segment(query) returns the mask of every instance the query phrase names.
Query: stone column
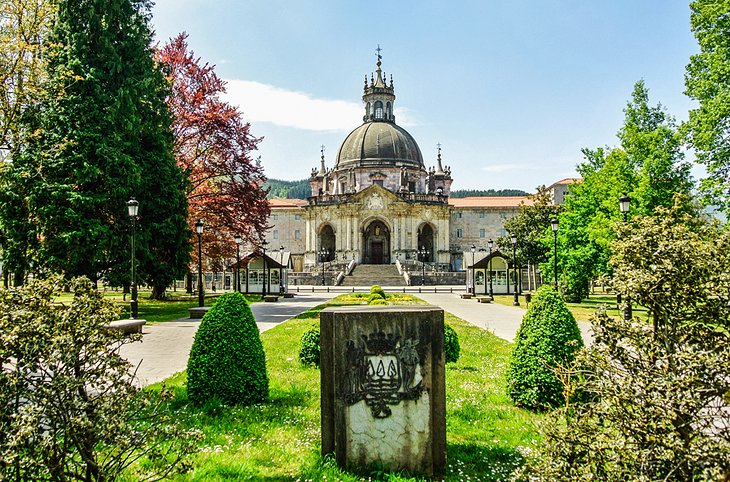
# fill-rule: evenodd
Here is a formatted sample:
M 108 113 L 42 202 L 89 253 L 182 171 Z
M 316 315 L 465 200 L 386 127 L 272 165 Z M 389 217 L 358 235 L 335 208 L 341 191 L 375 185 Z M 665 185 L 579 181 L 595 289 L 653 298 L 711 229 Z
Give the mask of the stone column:
M 400 470 L 432 476 L 443 474 L 446 462 L 445 386 L 443 342 L 443 309 L 427 306 L 365 306 L 328 308 L 322 311 L 320 319 L 321 411 L 322 455 L 334 454 L 338 465 L 357 469 L 376 463 L 392 470 Z

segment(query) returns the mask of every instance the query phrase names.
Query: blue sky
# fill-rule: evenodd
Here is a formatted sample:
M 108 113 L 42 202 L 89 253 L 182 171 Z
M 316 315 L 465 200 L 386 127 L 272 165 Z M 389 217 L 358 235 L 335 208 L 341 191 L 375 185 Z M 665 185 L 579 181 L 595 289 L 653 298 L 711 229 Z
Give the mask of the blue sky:
M 255 135 L 264 137 L 258 152 L 268 177 L 293 180 L 307 178 L 312 167 L 318 166 L 320 145 L 324 145 L 327 167 L 333 166 L 338 147 L 348 133 L 362 123 L 362 81 L 375 70 L 375 47 L 381 44 L 384 72 L 393 75 L 396 91 L 395 115 L 397 123 L 405 127 L 419 143 L 427 166 L 435 164 L 436 144 L 441 142 L 444 164 L 451 166 L 455 189 L 517 188 L 532 191 L 538 186 L 576 175 L 574 166 L 582 160 L 580 148 L 618 144 L 615 135 L 623 122 L 623 110 L 636 80 L 645 79 L 652 104 L 660 102 L 679 120 L 684 120 L 693 104 L 684 94 L 684 66 L 698 47 L 690 31 L 688 0 L 519 1 L 313 1 L 157 0 L 152 21 L 159 40 L 164 41 L 182 31 L 189 33 L 189 45 L 202 60 L 216 65 L 216 73 L 229 82 L 227 100 L 239 106 Z

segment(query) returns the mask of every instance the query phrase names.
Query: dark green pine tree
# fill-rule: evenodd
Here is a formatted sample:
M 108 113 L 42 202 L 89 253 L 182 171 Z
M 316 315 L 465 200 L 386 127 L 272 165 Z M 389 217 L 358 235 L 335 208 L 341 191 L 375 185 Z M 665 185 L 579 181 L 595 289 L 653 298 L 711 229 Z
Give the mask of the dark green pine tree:
M 11 179 L 18 179 L 26 190 L 29 220 L 35 227 L 40 244 L 34 255 L 37 265 L 70 276 L 85 275 L 95 280 L 102 275 L 129 282 L 130 224 L 126 203 L 133 196 L 141 203 L 137 226 L 137 254 L 140 278 L 153 285 L 159 295 L 173 278 L 181 273 L 188 259 L 186 215 L 185 178 L 173 159 L 169 114 L 164 103 L 166 84 L 164 77 L 153 61 L 150 47 L 151 33 L 148 23 L 150 4 L 147 0 L 63 0 L 59 2 L 58 18 L 50 37 L 48 95 L 41 108 L 36 129 L 28 129 L 22 146 L 14 153 Z

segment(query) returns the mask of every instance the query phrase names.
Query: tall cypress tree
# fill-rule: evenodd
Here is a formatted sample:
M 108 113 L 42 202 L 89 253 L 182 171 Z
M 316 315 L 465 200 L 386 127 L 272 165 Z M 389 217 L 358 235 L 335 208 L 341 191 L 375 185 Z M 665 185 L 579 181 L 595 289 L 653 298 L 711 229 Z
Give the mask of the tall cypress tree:
M 14 152 L 13 177 L 26 188 L 29 220 L 36 228 L 39 246 L 34 256 L 38 265 L 70 276 L 85 275 L 93 279 L 106 274 L 117 280 L 129 281 L 129 220 L 125 203 L 135 196 L 140 202 L 137 249 L 141 278 L 156 287 L 158 296 L 168 283 L 183 270 L 189 254 L 186 242 L 189 236 L 186 220 L 185 178 L 172 157 L 172 138 L 169 115 L 164 102 L 167 85 L 152 57 L 150 46 L 151 32 L 148 24 L 150 4 L 147 0 L 60 0 L 57 20 L 49 40 L 49 78 L 48 95 L 40 109 L 36 129 L 27 129 L 25 142 Z

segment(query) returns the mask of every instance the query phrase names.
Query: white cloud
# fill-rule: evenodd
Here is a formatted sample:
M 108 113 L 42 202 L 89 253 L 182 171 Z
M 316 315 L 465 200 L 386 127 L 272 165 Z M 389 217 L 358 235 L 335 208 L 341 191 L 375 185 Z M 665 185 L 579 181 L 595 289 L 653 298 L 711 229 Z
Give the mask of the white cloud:
M 227 93 L 222 96 L 224 100 L 239 108 L 248 122 L 266 122 L 281 126 L 314 131 L 341 131 L 348 132 L 360 124 L 364 113 L 364 108 L 360 102 L 315 98 L 305 93 L 287 90 L 259 82 L 243 80 L 227 80 Z M 397 124 L 406 127 L 416 126 L 418 123 L 407 108 L 402 107 L 395 110 Z
M 359 103 L 338 100 L 314 98 L 304 93 L 285 90 L 266 84 L 253 81 L 239 80 L 227 80 L 227 94 L 222 98 L 231 104 L 239 107 L 247 121 L 254 122 L 268 122 L 276 125 L 301 129 L 317 131 L 348 131 L 356 127 L 361 120 L 363 113 L 363 109 Z

